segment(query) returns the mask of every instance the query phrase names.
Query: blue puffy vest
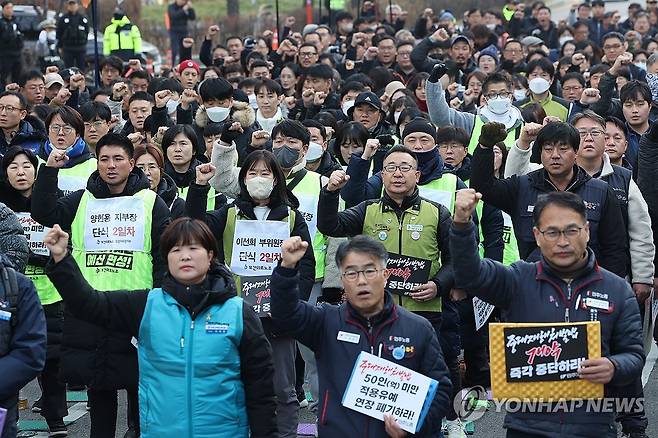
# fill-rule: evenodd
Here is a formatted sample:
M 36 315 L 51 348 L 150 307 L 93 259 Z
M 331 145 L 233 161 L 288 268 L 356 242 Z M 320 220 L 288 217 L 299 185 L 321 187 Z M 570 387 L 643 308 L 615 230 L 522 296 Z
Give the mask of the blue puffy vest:
M 239 348 L 243 329 L 243 303 L 241 298 L 234 297 L 219 305 L 212 305 L 199 314 L 193 322 L 187 310 L 159 287 L 149 293 L 139 332 L 139 402 L 141 433 L 142 438 L 248 438 L 249 432 L 244 389 L 241 377 Z

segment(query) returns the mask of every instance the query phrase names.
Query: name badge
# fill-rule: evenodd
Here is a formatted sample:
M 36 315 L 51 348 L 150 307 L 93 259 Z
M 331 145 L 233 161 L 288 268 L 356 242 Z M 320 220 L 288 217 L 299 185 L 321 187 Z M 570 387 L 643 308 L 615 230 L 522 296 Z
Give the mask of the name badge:
M 527 210 L 527 212 L 531 213 L 534 212 L 534 205 L 528 205 Z
M 422 232 L 423 228 L 423 225 L 421 224 L 407 224 L 407 231 L 413 231 Z
M 205 329 L 206 333 L 211 334 L 225 334 L 228 332 L 229 324 L 221 323 L 207 322 L 205 325 Z
M 609 302 L 604 300 L 593 298 L 587 298 L 584 300 L 586 305 L 591 308 L 599 309 L 608 311 L 609 307 Z
M 11 312 L 0 310 L 0 320 L 10 321 L 12 315 Z M 358 339 L 358 334 L 357 336 L 357 341 Z
M 340 331 L 339 331 L 337 336 L 337 340 L 356 344 L 358 343 L 360 339 L 360 335 L 358 334 L 348 332 Z

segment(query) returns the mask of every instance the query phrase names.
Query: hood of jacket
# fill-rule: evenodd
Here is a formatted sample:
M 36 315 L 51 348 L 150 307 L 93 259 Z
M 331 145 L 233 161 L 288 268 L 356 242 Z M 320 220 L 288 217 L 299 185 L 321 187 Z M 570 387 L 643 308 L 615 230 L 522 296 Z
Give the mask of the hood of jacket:
M 182 306 L 187 309 L 193 320 L 200 313 L 210 306 L 223 303 L 229 299 L 237 295 L 236 286 L 231 274 L 226 267 L 217 263 L 213 263 L 206 277 L 202 283 L 188 286 L 180 283 L 175 279 L 169 273 L 165 274 L 162 284 L 162 289 L 171 296 Z
M 329 177 L 333 171 L 338 170 L 342 168 L 333 155 L 329 151 L 329 147 L 323 154 L 320 160 L 320 166 L 314 171 L 317 173 L 324 176 Z
M 23 272 L 27 264 L 29 256 L 29 249 L 27 239 L 24 234 L 23 228 L 19 222 L 17 217 L 11 209 L 4 204 L 0 203 L 0 257 L 4 257 L 3 263 L 8 266 L 12 267 L 18 271 Z
M 549 175 L 543 167 L 527 174 L 531 184 L 539 190 L 544 192 L 559 191 L 550 180 Z M 574 164 L 574 175 L 572 180 L 564 191 L 575 192 L 591 178 L 585 170 Z
M 150 189 L 150 184 L 148 179 L 144 173 L 139 168 L 135 166 L 129 175 L 127 183 L 123 191 L 119 194 L 114 194 L 110 193 L 107 183 L 101 178 L 98 170 L 94 171 L 90 176 L 88 180 L 86 189 L 96 198 L 100 199 L 121 196 L 131 196 L 144 189 Z
M 175 183 L 172 177 L 165 172 L 161 172 L 161 177 L 160 182 L 156 190 L 157 194 L 161 197 L 168 207 L 170 207 L 178 196 L 178 188 Z
M 256 117 L 255 111 L 248 103 L 234 100 L 229 117 L 229 119 L 235 122 L 240 122 L 240 123 L 244 129 L 254 124 Z M 210 123 L 214 123 L 209 120 L 204 106 L 200 106 L 197 111 L 195 117 L 195 122 L 197 126 L 203 129 Z M 224 121 L 217 123 L 226 123 Z
M 184 188 L 188 187 L 195 179 L 196 167 L 202 163 L 195 158 L 193 158 L 188 169 L 185 173 L 180 173 L 175 170 L 170 162 L 165 158 L 165 166 L 164 170 L 166 175 L 170 176 L 175 185 L 179 188 Z
M 125 14 L 121 19 L 117 19 L 113 17 L 111 21 L 111 25 L 113 25 L 119 27 L 126 25 L 131 23 L 131 22 L 127 16 Z

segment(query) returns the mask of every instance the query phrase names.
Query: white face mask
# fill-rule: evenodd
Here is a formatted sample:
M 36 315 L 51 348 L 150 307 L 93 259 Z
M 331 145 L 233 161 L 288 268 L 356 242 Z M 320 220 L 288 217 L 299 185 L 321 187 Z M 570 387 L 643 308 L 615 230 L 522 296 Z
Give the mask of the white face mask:
M 228 117 L 230 112 L 230 108 L 220 107 L 214 107 L 210 108 L 206 108 L 206 112 L 210 120 L 215 123 L 225 121 Z
M 311 141 L 309 144 L 309 147 L 307 152 L 305 156 L 307 162 L 314 162 L 320 159 L 322 156 L 324 152 L 322 147 L 320 144 Z
M 488 23 L 490 24 L 486 24 L 486 27 L 490 30 L 494 30 L 496 28 L 496 24 L 494 23 Z
M 246 179 L 245 182 L 246 187 L 249 194 L 254 200 L 263 200 L 269 198 L 273 189 L 274 183 L 273 178 L 257 176 L 250 179 Z
M 542 94 L 549 90 L 550 84 L 546 79 L 539 77 L 529 80 L 529 87 L 531 91 L 535 94 Z
M 341 105 L 344 115 L 349 117 L 348 112 L 354 105 L 355 104 L 355 100 L 350 100 L 348 101 L 344 101 L 342 105 Z
M 248 96 L 249 100 L 249 104 L 254 110 L 258 109 L 258 106 L 255 94 L 249 94 Z
M 487 99 L 487 108 L 493 113 L 499 115 L 505 114 L 509 110 L 512 105 L 512 100 L 508 97 L 504 98 L 499 96 L 493 99 Z
M 525 99 L 527 97 L 526 90 L 525 90 L 519 89 L 521 90 L 514 90 L 513 92 L 514 98 L 517 102 L 518 101 Z
M 171 99 L 166 103 L 167 110 L 169 114 L 170 114 L 174 113 L 179 105 L 179 101 Z
M 567 36 L 563 36 L 559 38 L 559 45 L 561 46 L 568 41 L 573 40 L 573 37 L 568 35 Z
M 633 64 L 642 70 L 646 71 L 647 65 L 646 67 L 646 63 L 641 62 L 637 62 Z

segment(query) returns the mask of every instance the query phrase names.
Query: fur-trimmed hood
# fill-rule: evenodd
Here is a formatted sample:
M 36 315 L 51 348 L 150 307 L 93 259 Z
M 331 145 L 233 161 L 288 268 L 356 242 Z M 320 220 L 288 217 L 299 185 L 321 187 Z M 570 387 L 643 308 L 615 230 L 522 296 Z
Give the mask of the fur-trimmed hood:
M 253 125 L 256 119 L 255 111 L 248 103 L 240 101 L 234 100 L 229 117 L 234 121 L 240 122 L 243 128 Z M 203 129 L 209 124 L 209 120 L 204 106 L 200 106 L 195 115 L 195 122 L 197 126 Z

